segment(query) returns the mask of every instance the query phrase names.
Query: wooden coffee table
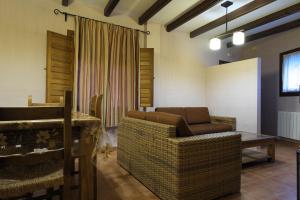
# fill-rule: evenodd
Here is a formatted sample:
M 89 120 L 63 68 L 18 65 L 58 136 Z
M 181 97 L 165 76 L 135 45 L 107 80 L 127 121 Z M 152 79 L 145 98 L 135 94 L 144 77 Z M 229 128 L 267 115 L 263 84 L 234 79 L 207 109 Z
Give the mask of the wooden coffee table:
M 241 135 L 242 139 L 241 144 L 241 148 L 243 152 L 243 163 L 245 162 L 254 161 L 260 159 L 267 158 L 269 162 L 274 161 L 275 161 L 275 145 L 276 137 L 267 135 L 253 133 L 243 132 L 239 132 Z M 261 146 L 266 146 L 267 148 L 267 152 L 268 153 L 264 154 L 261 152 L 249 149 L 247 148 L 258 147 L 263 147 Z

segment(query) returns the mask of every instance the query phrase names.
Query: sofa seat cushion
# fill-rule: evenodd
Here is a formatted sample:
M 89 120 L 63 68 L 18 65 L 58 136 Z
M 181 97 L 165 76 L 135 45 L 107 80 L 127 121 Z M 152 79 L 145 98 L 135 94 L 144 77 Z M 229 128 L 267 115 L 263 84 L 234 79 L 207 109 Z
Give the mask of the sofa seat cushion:
M 185 108 L 183 107 L 159 107 L 154 110 L 157 112 L 162 112 L 174 114 L 182 116 L 186 121 L 186 119 Z
M 192 136 L 193 134 L 188 126 L 186 121 L 185 120 L 182 116 L 168 113 L 160 112 L 147 112 L 146 115 L 146 120 L 159 123 L 170 125 L 172 125 L 176 127 L 176 135 L 177 137 L 181 137 Z
M 189 125 L 190 124 L 197 124 L 206 123 L 210 123 L 211 120 L 210 119 L 209 112 L 207 107 L 187 107 L 186 109 L 185 107 L 186 119 Z
M 192 130 L 193 135 L 198 135 L 212 133 L 224 132 L 228 131 L 232 131 L 232 126 L 227 124 L 217 124 L 208 123 L 204 124 L 199 124 L 189 125 L 191 132 Z
M 146 112 L 144 112 L 132 110 L 133 111 L 129 111 L 127 114 L 128 117 L 139 119 L 144 120 L 146 120 Z

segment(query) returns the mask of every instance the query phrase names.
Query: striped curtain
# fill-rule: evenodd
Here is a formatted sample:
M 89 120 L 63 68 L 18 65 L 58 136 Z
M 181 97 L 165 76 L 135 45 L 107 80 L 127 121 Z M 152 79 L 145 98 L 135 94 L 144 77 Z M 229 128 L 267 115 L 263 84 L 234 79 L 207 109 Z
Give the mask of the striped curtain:
M 102 109 L 102 124 L 106 127 L 116 127 L 121 117 L 125 115 L 129 110 L 137 109 L 137 85 L 139 42 L 139 32 L 135 30 L 96 21 L 84 18 L 76 18 L 75 44 L 76 62 L 75 68 L 76 72 L 75 78 L 77 83 L 77 103 L 79 112 L 89 113 L 91 98 L 95 95 L 103 94 Z

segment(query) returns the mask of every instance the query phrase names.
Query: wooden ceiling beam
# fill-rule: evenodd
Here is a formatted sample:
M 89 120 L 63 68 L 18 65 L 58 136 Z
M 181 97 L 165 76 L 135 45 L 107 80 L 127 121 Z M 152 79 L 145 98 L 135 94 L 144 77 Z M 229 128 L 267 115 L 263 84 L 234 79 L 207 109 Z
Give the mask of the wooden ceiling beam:
M 105 8 L 104 9 L 104 15 L 107 17 L 109 17 L 113 11 L 115 7 L 116 7 L 119 2 L 119 0 L 109 0 Z
M 62 5 L 64 6 L 68 6 L 70 4 L 70 0 L 62 0 Z
M 205 0 L 191 9 L 190 10 L 186 10 L 180 17 L 174 20 L 169 24 L 166 27 L 167 32 L 169 32 L 173 30 L 187 22 L 206 11 L 217 4 L 218 3 L 222 1 L 223 0 Z
M 300 3 L 299 3 L 279 11 L 266 16 L 251 22 L 236 28 L 229 31 L 226 34 L 224 33 L 219 36 L 216 36 L 220 39 L 224 39 L 232 36 L 233 33 L 237 31 L 247 31 L 258 27 L 266 24 L 277 20 L 287 16 L 291 15 L 295 13 L 300 12 Z
M 249 42 L 266 37 L 272 35 L 287 31 L 295 28 L 300 27 L 300 19 L 298 19 L 293 21 L 282 25 L 278 26 L 275 27 L 258 33 L 250 35 L 245 38 L 245 43 Z M 227 48 L 233 47 L 234 45 L 233 46 L 232 42 L 228 42 L 230 43 L 227 43 Z
M 138 23 L 141 25 L 145 24 L 147 21 L 157 13 L 164 7 L 173 0 L 157 0 L 154 4 L 141 15 L 138 20 Z
M 235 10 L 227 15 L 228 21 L 229 22 L 242 16 L 260 8 L 271 3 L 277 1 L 275 0 L 255 0 Z M 223 16 L 203 26 L 196 29 L 190 33 L 190 37 L 193 38 L 197 36 L 215 28 L 226 23 L 226 15 Z

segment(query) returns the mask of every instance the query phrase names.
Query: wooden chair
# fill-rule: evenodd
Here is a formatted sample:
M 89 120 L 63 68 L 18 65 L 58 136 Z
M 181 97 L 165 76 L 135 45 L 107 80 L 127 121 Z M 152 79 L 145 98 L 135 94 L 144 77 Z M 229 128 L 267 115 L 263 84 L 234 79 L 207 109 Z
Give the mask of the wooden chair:
M 59 103 L 33 103 L 32 99 L 32 95 L 29 95 L 28 98 L 28 107 L 43 107 L 47 106 L 51 107 L 62 106 L 64 105 L 64 99 L 61 95 L 60 99 L 59 97 L 60 101 Z M 76 166 L 76 159 L 79 167 L 79 156 L 80 158 L 79 151 L 79 146 L 78 139 L 74 145 L 73 143 L 73 151 L 74 153 L 72 157 L 72 175 L 79 174 L 79 170 L 75 170 Z
M 92 116 L 96 117 L 100 119 L 102 118 L 101 110 L 103 95 L 96 95 L 92 97 L 90 103 L 90 110 L 89 114 Z M 97 189 L 97 176 L 95 176 L 93 181 L 94 183 L 94 188 L 95 188 L 94 190 L 96 193 Z M 94 174 L 97 174 L 97 167 L 95 167 L 94 170 Z M 97 159 L 96 158 L 95 163 L 97 163 Z M 95 196 L 97 195 L 95 194 L 94 194 Z
M 94 116 L 101 119 L 101 107 L 103 95 L 96 95 L 92 97 L 90 104 L 90 115 Z
M 28 98 L 28 105 L 29 107 L 44 106 L 52 106 L 50 107 L 64 106 L 64 98 L 61 96 L 59 99 L 61 100 L 57 103 L 33 103 L 32 96 L 33 95 L 29 95 Z
M 60 148 L 48 150 L 33 151 L 19 146 L 21 150 L 17 153 L 11 153 L 6 149 L 1 149 L 0 154 L 0 199 L 51 199 L 51 196 L 58 193 L 53 189 L 57 187 L 63 190 L 62 194 L 59 196 L 66 200 L 72 199 L 71 186 L 71 169 L 72 161 L 71 156 L 72 134 L 71 116 L 72 98 L 72 91 L 65 91 L 65 107 L 29 107 L 7 108 L 0 108 L 0 121 L 16 121 L 17 125 L 19 120 L 30 120 L 53 119 L 63 118 L 63 148 Z M 34 192 L 47 189 L 47 194 L 35 198 Z M 35 130 L 29 130 L 32 132 Z

